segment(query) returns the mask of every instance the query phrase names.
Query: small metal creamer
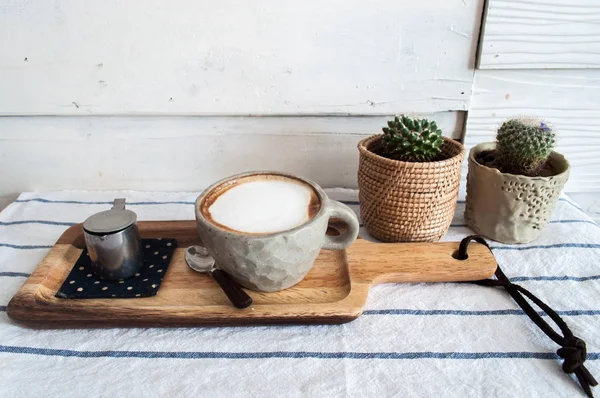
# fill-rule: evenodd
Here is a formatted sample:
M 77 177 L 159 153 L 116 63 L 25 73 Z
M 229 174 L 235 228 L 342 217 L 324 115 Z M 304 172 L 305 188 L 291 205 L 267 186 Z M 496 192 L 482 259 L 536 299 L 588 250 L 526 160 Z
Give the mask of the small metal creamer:
M 126 279 L 135 275 L 141 268 L 143 264 L 143 254 L 140 235 L 137 224 L 137 216 L 133 211 L 125 209 L 125 199 L 114 199 L 113 208 L 93 215 L 86 219 L 83 224 L 85 241 L 94 272 L 100 279 L 113 280 Z

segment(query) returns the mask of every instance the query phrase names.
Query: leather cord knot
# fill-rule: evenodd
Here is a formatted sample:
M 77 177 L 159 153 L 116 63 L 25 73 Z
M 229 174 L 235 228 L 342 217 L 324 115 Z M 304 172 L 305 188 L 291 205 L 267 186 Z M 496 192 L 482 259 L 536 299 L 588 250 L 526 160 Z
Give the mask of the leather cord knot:
M 561 347 L 557 352 L 558 356 L 564 359 L 562 366 L 563 371 L 569 374 L 574 373 L 579 383 L 587 396 L 593 398 L 591 387 L 599 384 L 584 365 L 587 355 L 586 344 L 582 339 L 575 337 L 566 323 L 554 310 L 522 286 L 512 283 L 498 266 L 495 273 L 496 279 L 489 279 L 472 282 L 482 286 L 497 287 L 504 288 L 532 321 L 550 338 Z M 483 237 L 477 235 L 473 235 L 465 238 L 461 241 L 457 255 L 457 259 L 467 259 L 468 244 L 472 241 L 485 245 L 489 250 L 489 246 Z M 530 304 L 527 300 L 528 299 L 544 311 L 560 329 L 560 334 L 550 326 Z
M 592 393 L 590 387 L 598 384 L 593 376 L 584 365 L 587 355 L 586 345 L 584 341 L 574 336 L 572 336 L 565 339 L 564 346 L 557 350 L 557 354 L 564 359 L 562 366 L 563 371 L 566 373 L 574 373 L 587 395 L 591 397 Z
M 566 339 L 562 348 L 558 349 L 557 354 L 564 359 L 562 367 L 565 373 L 574 373 L 577 368 L 583 365 L 587 355 L 586 345 L 584 341 L 574 336 Z

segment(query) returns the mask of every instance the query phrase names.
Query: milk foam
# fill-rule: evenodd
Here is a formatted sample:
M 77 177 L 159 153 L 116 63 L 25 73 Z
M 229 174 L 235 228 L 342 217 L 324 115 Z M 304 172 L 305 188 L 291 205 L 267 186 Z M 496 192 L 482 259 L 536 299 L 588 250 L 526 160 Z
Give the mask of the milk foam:
M 217 198 L 209 208 L 209 212 L 213 221 L 237 231 L 251 233 L 271 233 L 291 229 L 308 221 L 312 190 L 309 186 L 292 182 L 280 181 L 250 181 L 232 187 Z

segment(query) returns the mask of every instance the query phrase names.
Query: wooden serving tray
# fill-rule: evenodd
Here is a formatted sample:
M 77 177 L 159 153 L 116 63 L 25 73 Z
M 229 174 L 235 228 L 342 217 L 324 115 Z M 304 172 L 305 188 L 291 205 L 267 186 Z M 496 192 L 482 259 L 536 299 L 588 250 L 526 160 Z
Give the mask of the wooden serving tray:
M 489 278 L 496 270 L 496 260 L 485 246 L 473 243 L 469 248 L 469 259 L 456 260 L 452 256 L 459 243 L 375 243 L 360 239 L 344 251 L 322 251 L 306 278 L 298 285 L 280 292 L 270 293 L 247 291 L 253 299 L 253 305 L 245 309 L 234 308 L 214 280 L 208 274 L 200 274 L 188 268 L 184 259 L 185 247 L 199 243 L 195 221 L 177 221 L 155 222 L 139 222 L 139 229 L 143 238 L 169 237 L 178 239 L 178 246 L 157 295 L 152 297 L 120 299 L 63 299 L 54 297 L 85 247 L 81 223 L 66 230 L 45 258 L 9 303 L 7 311 L 11 319 L 23 325 L 38 328 L 159 327 L 220 325 L 343 323 L 354 320 L 361 315 L 370 287 L 378 283 L 467 281 Z

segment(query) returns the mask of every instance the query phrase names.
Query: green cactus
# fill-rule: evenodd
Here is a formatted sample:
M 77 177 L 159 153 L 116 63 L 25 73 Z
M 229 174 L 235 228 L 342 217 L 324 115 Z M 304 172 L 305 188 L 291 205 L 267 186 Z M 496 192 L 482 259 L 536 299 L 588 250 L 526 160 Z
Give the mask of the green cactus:
M 501 170 L 508 173 L 525 175 L 526 176 L 533 176 L 537 175 L 549 156 L 553 149 L 555 144 L 555 135 L 551 128 L 545 123 L 539 120 L 533 119 L 510 119 L 503 123 L 497 132 L 496 142 L 497 156 L 497 160 Z
M 435 160 L 440 154 L 443 141 L 441 137 L 442 132 L 438 127 L 435 121 L 429 121 L 426 119 L 410 118 L 403 115 L 400 118 L 395 116 L 394 120 L 388 121 L 388 127 L 383 127 L 382 146 L 382 155 L 391 159 L 412 162 L 427 162 Z

